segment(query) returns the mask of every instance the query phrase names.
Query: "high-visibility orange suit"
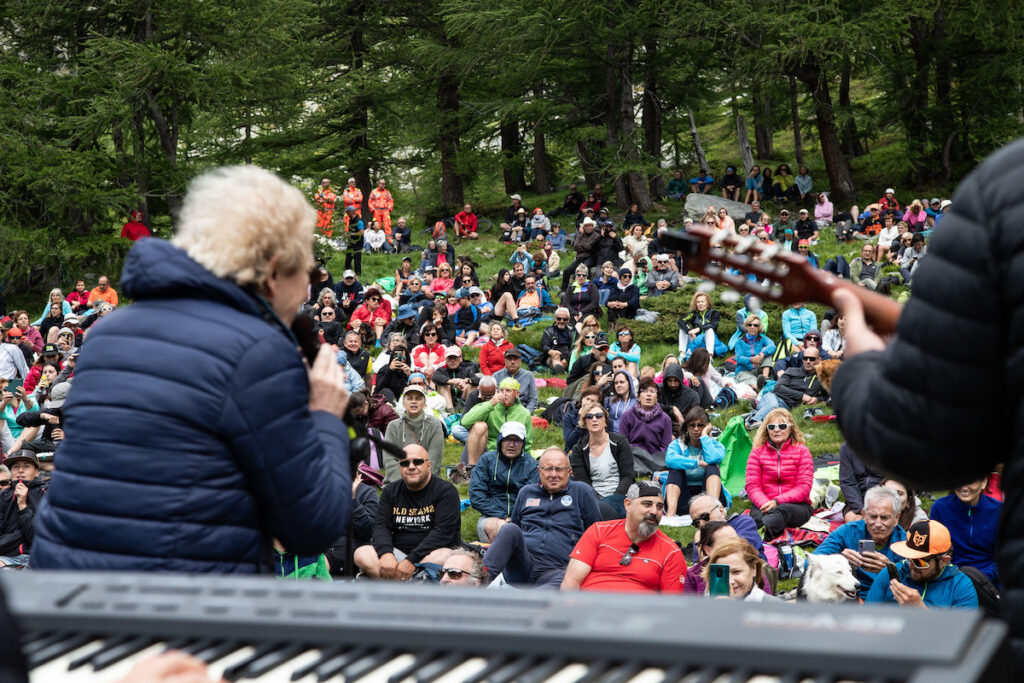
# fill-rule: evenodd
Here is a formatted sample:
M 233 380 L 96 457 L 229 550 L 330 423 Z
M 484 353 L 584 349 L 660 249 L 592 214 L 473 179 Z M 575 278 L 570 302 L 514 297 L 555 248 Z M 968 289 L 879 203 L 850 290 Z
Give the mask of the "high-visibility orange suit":
M 350 218 L 347 208 L 354 205 L 357 216 L 361 217 L 361 207 L 363 199 L 363 193 L 355 184 L 355 180 L 350 178 L 347 186 L 343 192 L 342 197 L 344 204 L 344 220 L 347 234 Z
M 313 197 L 317 215 L 317 229 L 323 234 L 328 237 L 332 237 L 333 227 L 333 216 L 335 203 L 337 199 L 337 195 L 329 185 L 324 186 L 322 185 Z
M 394 207 L 394 201 L 391 194 L 383 185 L 383 180 L 370 194 L 368 202 L 372 215 L 373 220 L 378 222 L 383 229 L 389 242 L 391 241 L 392 230 L 391 229 L 391 218 L 390 214 Z

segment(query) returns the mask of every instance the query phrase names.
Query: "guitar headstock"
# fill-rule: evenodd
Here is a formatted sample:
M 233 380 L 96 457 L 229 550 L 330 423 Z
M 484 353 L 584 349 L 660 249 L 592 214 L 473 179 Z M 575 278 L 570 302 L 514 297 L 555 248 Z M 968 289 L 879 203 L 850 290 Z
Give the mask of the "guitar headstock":
M 783 304 L 812 301 L 828 295 L 832 288 L 830 280 L 838 280 L 829 273 L 817 270 L 806 258 L 783 248 L 779 245 L 764 242 L 753 236 L 739 237 L 702 225 L 693 225 L 686 233 L 671 231 L 661 236 L 662 241 L 682 252 L 684 269 L 739 291 L 751 293 L 761 298 Z

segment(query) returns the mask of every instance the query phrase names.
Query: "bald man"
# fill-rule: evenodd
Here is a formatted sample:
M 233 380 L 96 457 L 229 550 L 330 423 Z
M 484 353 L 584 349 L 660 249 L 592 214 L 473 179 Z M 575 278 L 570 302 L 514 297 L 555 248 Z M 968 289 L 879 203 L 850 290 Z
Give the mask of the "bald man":
M 421 446 L 412 443 L 403 449 L 406 455 L 398 462 L 401 480 L 390 483 L 382 491 L 372 538 L 372 546 L 364 546 L 356 550 L 355 561 L 365 574 L 377 578 L 405 581 L 411 577 L 417 563 L 433 563 L 442 565 L 452 549 L 461 545 L 460 497 L 454 485 L 431 474 L 429 453 Z

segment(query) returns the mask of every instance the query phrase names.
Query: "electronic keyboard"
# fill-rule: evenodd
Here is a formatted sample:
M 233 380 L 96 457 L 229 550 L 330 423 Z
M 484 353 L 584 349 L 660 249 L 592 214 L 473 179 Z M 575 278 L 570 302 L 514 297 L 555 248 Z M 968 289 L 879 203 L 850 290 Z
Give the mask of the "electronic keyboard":
M 331 583 L 252 577 L 11 570 L 0 572 L 0 584 L 19 625 L 33 683 L 119 680 L 137 661 L 172 648 L 188 652 L 208 663 L 213 680 L 306 681 L 459 682 L 635 682 L 847 681 L 940 683 L 1011 680 L 1005 649 L 1006 624 L 984 618 L 979 612 L 926 610 L 885 606 L 755 603 L 650 594 L 566 593 L 365 582 Z

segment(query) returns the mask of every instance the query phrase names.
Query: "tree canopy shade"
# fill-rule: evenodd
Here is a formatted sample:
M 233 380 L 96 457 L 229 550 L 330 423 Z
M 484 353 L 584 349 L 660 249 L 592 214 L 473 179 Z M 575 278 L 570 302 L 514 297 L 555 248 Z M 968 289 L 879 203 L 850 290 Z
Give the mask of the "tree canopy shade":
M 727 130 L 728 145 L 705 146 L 713 171 L 739 159 L 736 120 L 751 121 L 758 160 L 821 162 L 816 178 L 840 204 L 853 201 L 869 172 L 854 160 L 882 147 L 892 150 L 885 171 L 891 184 L 948 185 L 1024 128 L 1024 4 L 985 0 L 967 3 L 843 0 L 802 3 L 754 0 L 438 0 L 371 3 L 366 0 L 254 0 L 245 4 L 217 0 L 66 2 L 59 4 L 9 0 L 0 9 L 0 264 L 16 277 L 30 277 L 28 264 L 64 262 L 72 270 L 118 258 L 106 240 L 137 207 L 151 226 L 168 227 L 188 179 L 209 165 L 257 162 L 309 186 L 325 175 L 340 183 L 352 175 L 367 197 L 378 175 L 398 177 L 424 213 L 449 214 L 467 200 L 532 189 L 541 194 L 576 178 L 609 184 L 620 211 L 635 202 L 644 211 L 665 193 L 665 168 L 696 164 L 691 145 L 689 111 L 698 129 Z

